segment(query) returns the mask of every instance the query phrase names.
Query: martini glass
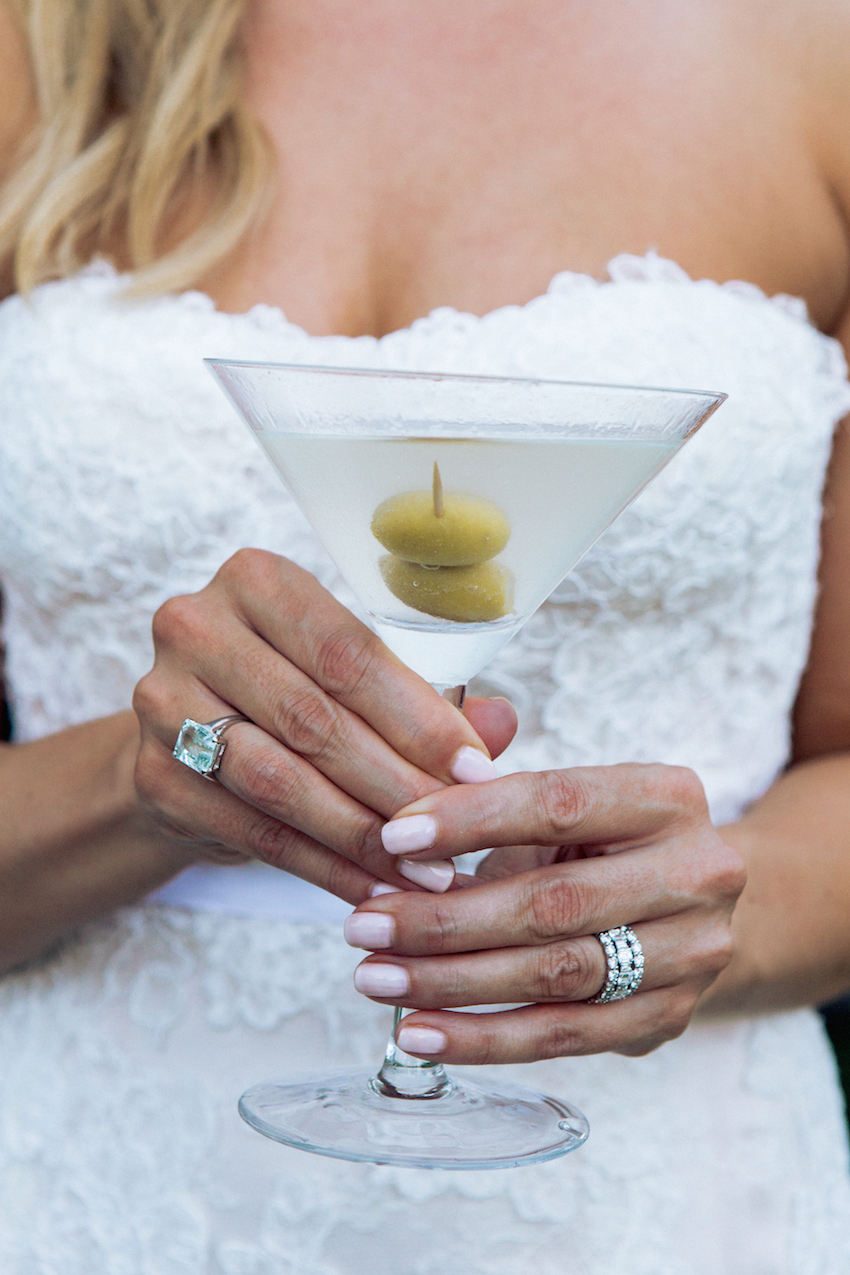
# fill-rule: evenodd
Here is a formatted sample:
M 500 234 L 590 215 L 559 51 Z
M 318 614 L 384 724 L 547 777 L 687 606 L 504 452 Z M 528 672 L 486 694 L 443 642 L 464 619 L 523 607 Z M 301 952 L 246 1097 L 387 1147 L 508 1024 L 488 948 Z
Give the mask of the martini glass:
M 606 528 L 724 400 L 725 394 L 518 378 L 318 367 L 214 360 L 207 363 L 243 419 L 247 422 L 390 649 L 459 708 L 466 684 L 518 630 Z M 450 1077 L 441 1065 L 404 1054 L 395 1043 L 398 1010 L 382 1067 L 304 1079 L 275 1078 L 253 1086 L 240 1099 L 239 1112 L 254 1129 L 289 1146 L 336 1158 L 416 1167 L 470 1169 L 511 1167 L 556 1158 L 580 1146 L 589 1135 L 586 1117 L 563 1100 L 526 1088 Z

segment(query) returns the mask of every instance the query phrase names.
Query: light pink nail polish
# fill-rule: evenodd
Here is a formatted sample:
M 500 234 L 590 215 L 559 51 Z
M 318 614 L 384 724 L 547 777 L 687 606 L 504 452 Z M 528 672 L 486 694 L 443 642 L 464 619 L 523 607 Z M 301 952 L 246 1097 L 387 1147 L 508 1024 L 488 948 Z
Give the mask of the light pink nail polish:
M 367 913 L 354 913 L 347 918 L 344 924 L 344 936 L 347 943 L 352 946 L 372 950 L 384 949 L 393 945 L 394 921 L 391 916 L 381 913 Z
M 372 898 L 387 894 L 399 892 L 404 892 L 403 888 L 394 886 L 384 882 L 378 881 L 372 887 L 370 891 L 370 896 Z
M 397 1034 L 397 1044 L 404 1052 L 415 1054 L 435 1055 L 443 1051 L 447 1043 L 447 1038 L 444 1033 L 436 1029 L 426 1027 L 402 1026 Z
M 433 845 L 437 836 L 437 823 L 431 815 L 413 815 L 394 820 L 384 825 L 381 832 L 382 842 L 386 851 L 392 854 L 405 854 L 427 849 Z
M 486 782 L 496 778 L 497 774 L 496 765 L 482 751 L 470 746 L 464 746 L 456 753 L 450 768 L 450 774 L 455 781 L 461 783 L 475 783 Z
M 354 974 L 354 985 L 356 990 L 364 995 L 391 998 L 404 996 L 409 992 L 410 984 L 408 973 L 404 967 L 392 964 L 381 964 L 368 962 L 359 966 Z
M 449 860 L 439 860 L 427 862 L 412 862 L 405 860 L 400 860 L 398 867 L 399 873 L 404 877 L 430 891 L 441 893 L 446 891 L 452 884 L 455 874 L 454 864 Z

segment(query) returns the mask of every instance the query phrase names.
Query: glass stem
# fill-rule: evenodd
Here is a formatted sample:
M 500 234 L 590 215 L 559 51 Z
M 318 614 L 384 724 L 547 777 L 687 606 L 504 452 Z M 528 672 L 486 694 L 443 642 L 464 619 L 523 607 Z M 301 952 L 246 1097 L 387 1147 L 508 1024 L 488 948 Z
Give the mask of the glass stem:
M 432 1099 L 445 1096 L 451 1091 L 452 1085 L 441 1064 L 416 1058 L 403 1052 L 395 1043 L 395 1033 L 404 1012 L 399 1006 L 394 1012 L 393 1029 L 387 1045 L 384 1061 L 371 1086 L 386 1097 L 414 1099 Z
M 394 1010 L 393 1025 L 382 1066 L 372 1082 L 373 1089 L 388 1097 L 415 1099 L 431 1099 L 445 1096 L 452 1090 L 452 1083 L 441 1064 L 419 1059 L 405 1053 L 396 1044 L 395 1035 L 404 1012 L 400 1006 Z M 452 687 L 436 685 L 435 689 L 458 709 L 462 709 L 466 690 L 464 685 Z

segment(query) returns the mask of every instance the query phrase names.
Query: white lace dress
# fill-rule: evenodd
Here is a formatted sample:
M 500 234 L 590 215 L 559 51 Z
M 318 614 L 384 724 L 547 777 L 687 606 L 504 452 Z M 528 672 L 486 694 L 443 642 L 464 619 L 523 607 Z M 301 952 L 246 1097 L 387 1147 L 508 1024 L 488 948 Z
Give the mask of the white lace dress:
M 256 446 L 200 363 L 207 356 L 538 375 L 727 390 L 730 400 L 639 499 L 488 670 L 485 682 L 517 703 L 523 728 L 503 763 L 507 770 L 649 759 L 688 764 L 701 775 L 718 821 L 732 819 L 768 786 L 788 758 L 788 717 L 806 652 L 814 596 L 821 487 L 834 423 L 850 406 L 840 349 L 809 326 L 801 303 L 736 284 L 694 283 L 668 262 L 618 257 L 605 284 L 564 273 L 539 300 L 477 318 L 444 309 L 385 339 L 312 338 L 263 305 L 242 316 L 222 315 L 200 294 L 125 303 L 105 266 L 0 306 L 0 540 L 8 676 L 19 740 L 124 708 L 151 660 L 150 615 L 166 596 L 200 587 L 234 549 L 251 543 L 287 553 L 336 589 L 333 570 Z M 586 1148 L 560 1161 L 521 1170 L 453 1174 L 360 1166 L 304 1155 L 264 1140 L 240 1123 L 234 1105 L 243 1087 L 270 1074 L 377 1058 L 389 1015 L 352 991 L 351 972 L 360 957 L 341 942 L 342 905 L 267 868 L 192 870 L 150 901 L 87 927 L 55 954 L 0 983 L 0 1269 L 4 1275 L 628 1275 L 846 1275 L 850 1267 L 850 1181 L 835 1070 L 816 1015 L 800 1012 L 694 1025 L 683 1037 L 642 1060 L 603 1055 L 507 1069 L 576 1101 L 593 1126 Z

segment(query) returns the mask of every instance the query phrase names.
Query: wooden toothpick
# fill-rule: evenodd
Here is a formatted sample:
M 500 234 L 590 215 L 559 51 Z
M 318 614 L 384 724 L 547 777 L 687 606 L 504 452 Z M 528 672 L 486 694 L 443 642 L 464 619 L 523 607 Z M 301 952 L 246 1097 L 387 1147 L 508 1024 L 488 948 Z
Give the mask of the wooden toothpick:
M 439 467 L 435 461 L 433 471 L 433 482 L 432 486 L 433 506 L 434 515 L 438 518 L 442 517 L 444 512 L 443 490 Z

